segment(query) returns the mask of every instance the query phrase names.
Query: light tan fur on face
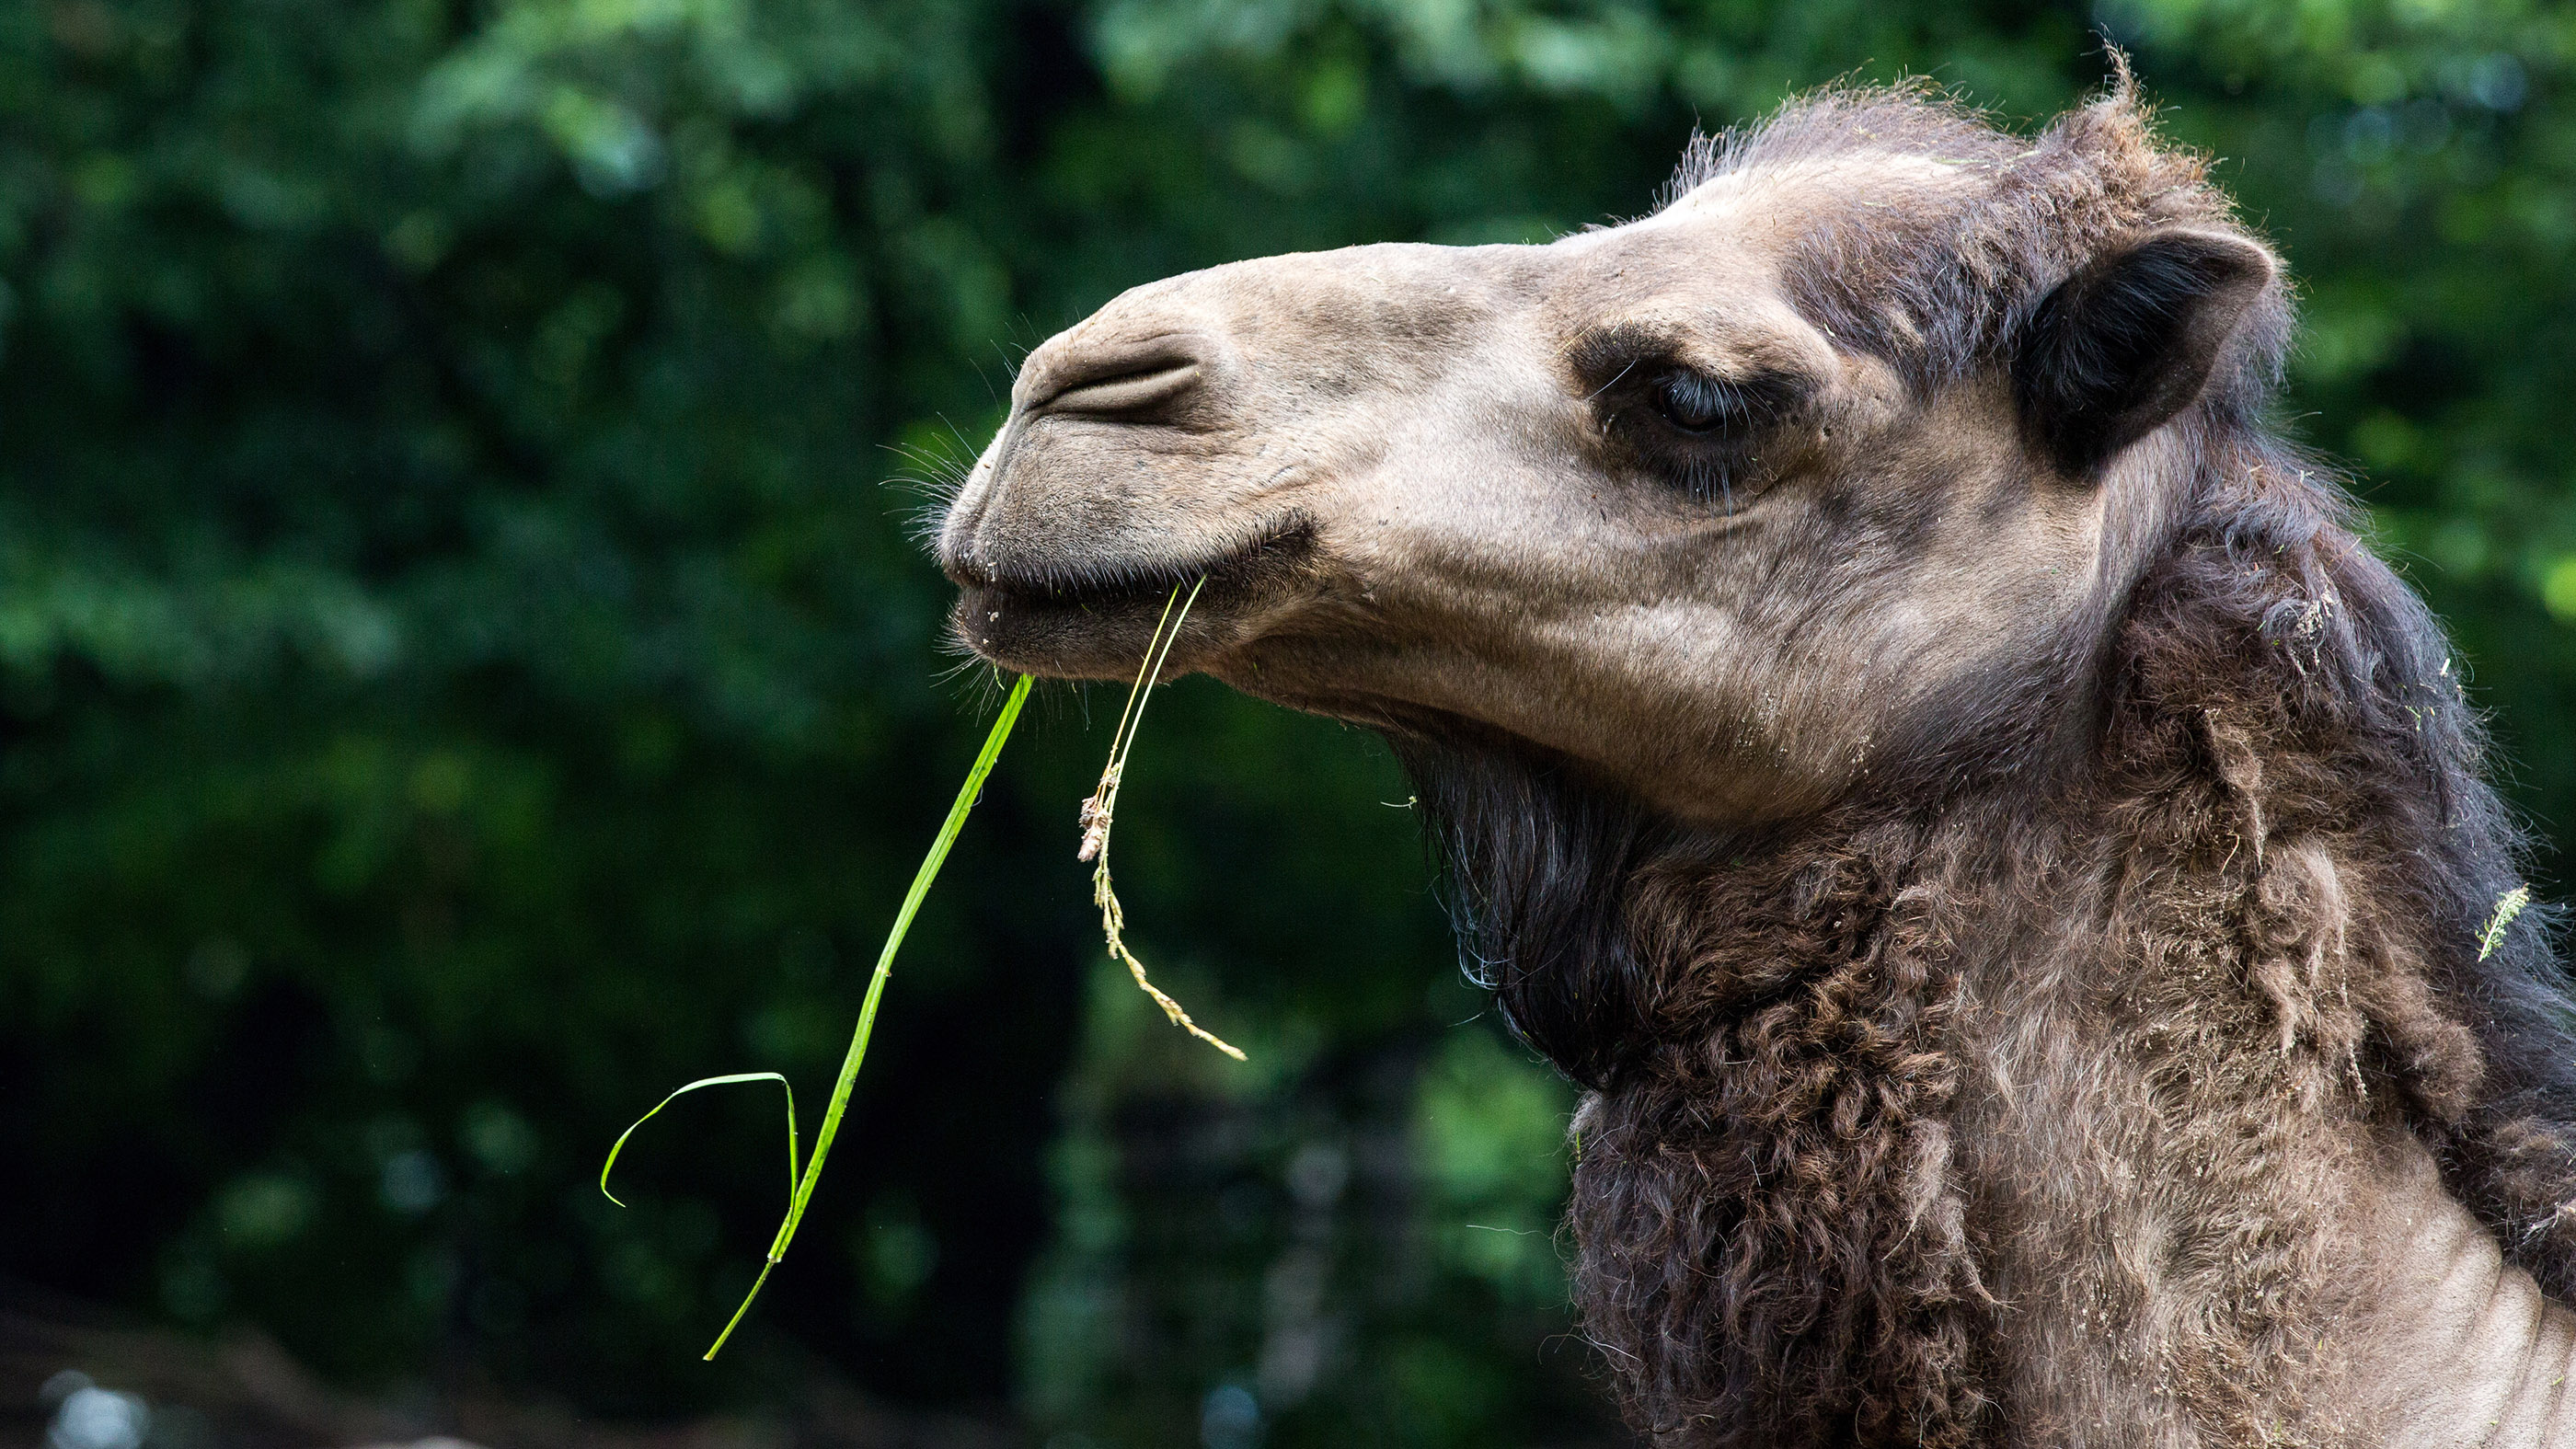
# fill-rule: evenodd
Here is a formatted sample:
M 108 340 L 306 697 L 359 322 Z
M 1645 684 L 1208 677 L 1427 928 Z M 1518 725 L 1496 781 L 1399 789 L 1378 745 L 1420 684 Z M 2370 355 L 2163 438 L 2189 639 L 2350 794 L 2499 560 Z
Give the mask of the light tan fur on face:
M 1147 594 L 1270 539 L 1295 537 L 1298 565 L 1243 589 L 1211 588 L 1174 663 L 1299 708 L 1419 729 L 1446 720 L 1495 729 L 1567 754 L 1683 817 L 1747 821 L 1816 807 L 1861 776 L 1924 701 L 2050 631 L 2033 621 L 2085 616 L 2121 583 L 2102 555 L 2099 492 L 2032 489 L 2027 461 L 1986 444 L 2010 425 L 2001 393 L 1914 401 L 1883 362 L 1839 350 L 1783 300 L 1778 276 L 1802 211 L 1831 207 L 1864 178 L 1845 165 L 1779 184 L 1712 189 L 1651 220 L 1537 247 L 1373 247 L 1236 264 L 1136 289 L 1030 355 L 1011 416 L 950 511 L 941 552 L 971 590 L 959 623 L 976 648 L 1016 668 L 1098 678 L 1132 667 Z M 1568 361 L 1584 337 L 1622 328 L 1670 341 L 1672 358 L 1721 376 L 1788 372 L 1815 389 L 1796 426 L 1777 439 L 1778 471 L 1730 501 L 1699 497 L 1623 457 L 1604 433 L 1612 418 Z M 1047 402 L 1061 381 L 1153 359 L 1157 345 L 1188 350 L 1201 381 L 1149 421 L 1062 413 Z M 1062 604 L 1125 584 L 1128 599 L 1069 620 Z

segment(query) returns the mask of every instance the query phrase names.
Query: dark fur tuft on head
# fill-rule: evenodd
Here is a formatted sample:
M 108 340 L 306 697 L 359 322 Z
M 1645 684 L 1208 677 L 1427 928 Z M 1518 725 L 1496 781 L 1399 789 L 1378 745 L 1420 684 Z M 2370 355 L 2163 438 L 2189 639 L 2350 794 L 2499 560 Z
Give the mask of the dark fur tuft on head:
M 1921 164 L 1915 183 L 1891 187 L 1884 173 L 1872 179 L 1886 194 L 1816 228 L 1803 243 L 1790 278 L 1792 301 L 1841 343 L 1887 358 L 1918 388 L 1954 379 L 2008 356 L 2021 327 L 2053 288 L 2125 240 L 2162 228 L 2196 228 L 2252 240 L 2237 224 L 2228 197 L 2208 183 L 2206 159 L 2159 142 L 2125 60 L 2114 54 L 2114 85 L 2094 102 L 2066 114 L 2036 139 L 2013 136 L 1922 79 L 1883 88 L 1834 88 L 1795 99 L 1759 125 L 1693 141 L 1666 192 L 1671 206 L 1705 183 L 1735 174 L 1888 156 Z M 2267 291 L 2212 391 L 2227 412 L 2255 408 L 2276 379 L 2289 337 L 2289 301 L 2277 284 Z

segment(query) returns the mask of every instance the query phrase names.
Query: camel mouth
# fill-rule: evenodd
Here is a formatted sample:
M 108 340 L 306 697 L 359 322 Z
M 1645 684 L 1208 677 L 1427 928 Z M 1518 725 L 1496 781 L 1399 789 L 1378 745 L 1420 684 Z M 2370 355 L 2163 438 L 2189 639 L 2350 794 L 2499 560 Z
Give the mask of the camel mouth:
M 1196 590 L 1187 629 L 1193 641 L 1176 647 L 1174 665 L 1193 668 L 1193 645 L 1204 646 L 1232 618 L 1288 589 L 1306 572 L 1315 551 L 1316 528 L 1305 515 L 1293 513 L 1259 524 L 1239 543 L 1185 560 L 1018 568 L 953 557 L 943 562 L 961 592 L 951 614 L 957 638 L 981 657 L 1008 668 L 1058 678 L 1129 678 L 1176 591 L 1185 596 Z

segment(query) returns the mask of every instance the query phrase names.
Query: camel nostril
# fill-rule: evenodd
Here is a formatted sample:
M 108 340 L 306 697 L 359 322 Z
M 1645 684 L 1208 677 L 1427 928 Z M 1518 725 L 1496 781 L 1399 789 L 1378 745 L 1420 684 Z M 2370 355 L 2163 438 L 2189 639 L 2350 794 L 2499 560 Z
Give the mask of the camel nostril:
M 1075 346 L 1060 338 L 1032 355 L 1015 392 L 1023 412 L 1120 417 L 1164 406 L 1217 379 L 1224 350 L 1215 339 L 1190 331 L 1167 331 L 1152 335 L 1103 339 L 1087 338 Z
M 1167 402 L 1198 386 L 1202 373 L 1196 360 L 1184 360 L 1087 380 L 1077 379 L 1072 386 L 1065 387 L 1037 405 L 1049 412 L 1112 415 L 1138 412 Z

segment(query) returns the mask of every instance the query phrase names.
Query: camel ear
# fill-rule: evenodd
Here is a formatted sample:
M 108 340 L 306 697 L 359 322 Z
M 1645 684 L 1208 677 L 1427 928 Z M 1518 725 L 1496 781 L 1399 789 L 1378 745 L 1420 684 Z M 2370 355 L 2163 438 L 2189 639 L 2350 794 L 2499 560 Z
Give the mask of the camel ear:
M 2015 399 L 2027 434 L 2070 476 L 2087 476 L 2196 400 L 2232 336 L 2275 274 L 2267 251 L 2246 239 L 2217 232 L 2170 228 L 2150 235 L 2082 268 L 2042 300 L 2022 330 L 2012 367 Z

